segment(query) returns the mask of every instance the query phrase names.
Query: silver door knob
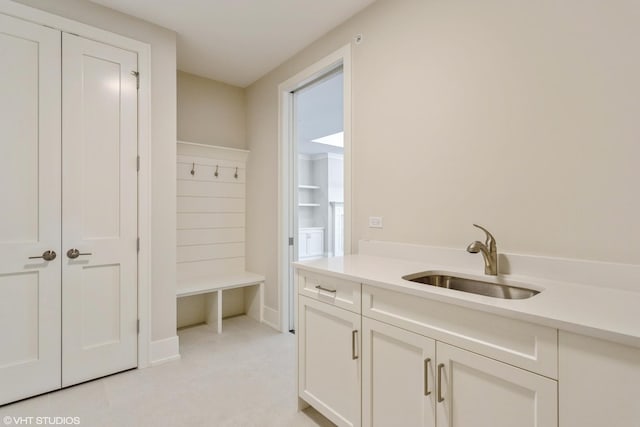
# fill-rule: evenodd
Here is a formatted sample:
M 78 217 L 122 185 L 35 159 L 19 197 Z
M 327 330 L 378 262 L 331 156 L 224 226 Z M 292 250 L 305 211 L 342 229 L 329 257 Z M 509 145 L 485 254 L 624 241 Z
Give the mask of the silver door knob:
M 51 261 L 55 259 L 57 255 L 55 251 L 49 250 L 46 251 L 45 250 L 41 256 L 33 256 L 28 258 L 31 259 L 38 259 L 42 258 L 46 261 Z
M 82 255 L 92 255 L 92 253 L 80 253 L 80 251 L 78 249 L 74 248 L 67 250 L 67 254 L 68 258 L 73 259 L 75 259 Z

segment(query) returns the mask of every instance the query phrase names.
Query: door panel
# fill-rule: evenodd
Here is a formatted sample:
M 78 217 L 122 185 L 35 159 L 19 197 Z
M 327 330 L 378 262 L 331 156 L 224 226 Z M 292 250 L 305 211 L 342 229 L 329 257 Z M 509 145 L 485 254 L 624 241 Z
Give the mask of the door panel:
M 0 61 L 0 190 L 2 201 L 0 212 L 0 342 L 0 404 L 60 388 L 60 264 L 60 178 L 61 172 L 60 149 L 60 32 L 0 14 L 0 57 L 12 59 Z M 48 250 L 54 250 L 58 256 L 49 262 L 41 258 L 29 259 Z
M 471 352 L 438 342 L 437 347 L 438 366 L 442 365 L 441 395 L 445 399 L 437 405 L 437 427 L 465 427 L 469 426 L 486 427 L 550 427 L 557 426 L 557 382 L 553 380 Z
M 63 239 L 63 351 L 62 384 L 66 386 L 137 366 L 137 175 L 136 168 L 137 146 L 137 101 L 136 78 L 131 72 L 137 70 L 137 57 L 135 53 L 63 33 Z M 76 248 L 81 255 L 71 259 L 66 252 Z
M 377 426 L 381 427 L 395 425 L 407 427 L 435 427 L 435 384 L 433 370 L 435 368 L 436 346 L 435 340 L 367 318 L 363 318 L 363 413 L 362 418 L 364 426 Z
M 299 395 L 330 420 L 340 426 L 360 426 L 361 396 L 360 348 L 358 336 L 361 322 L 360 315 L 299 295 L 299 330 L 297 330 L 299 351 Z

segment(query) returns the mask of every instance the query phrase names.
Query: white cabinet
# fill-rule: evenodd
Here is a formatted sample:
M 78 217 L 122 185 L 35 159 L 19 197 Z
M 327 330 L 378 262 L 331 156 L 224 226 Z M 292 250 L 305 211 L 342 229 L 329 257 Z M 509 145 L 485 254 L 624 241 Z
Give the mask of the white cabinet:
M 435 391 L 436 341 L 429 338 L 364 317 L 363 322 L 362 352 L 363 386 L 363 426 L 376 426 L 431 427 L 435 426 L 435 412 L 436 408 Z
M 361 426 L 361 366 L 359 337 L 361 319 L 360 314 L 345 310 L 330 304 L 300 295 L 299 300 L 298 328 L 296 328 L 298 343 L 299 396 L 330 420 L 340 426 Z
M 324 228 L 322 227 L 299 228 L 299 235 L 298 250 L 299 259 L 314 257 L 320 257 L 324 255 Z
M 557 426 L 557 381 L 494 360 L 438 341 L 436 372 L 437 427 L 473 427 L 477 426 L 496 427 L 550 427 Z
M 360 426 L 360 395 L 362 399 L 362 426 L 469 427 L 558 427 L 557 330 L 366 285 L 338 277 L 298 270 L 299 309 L 298 328 L 299 397 L 338 425 Z M 360 322 L 362 321 L 362 351 L 357 350 Z
M 480 426 L 503 427 L 548 427 L 557 426 L 557 382 L 553 380 L 504 363 L 392 326 L 363 317 L 363 426 L 385 426 L 394 425 L 428 427 L 471 427 Z
M 561 427 L 627 427 L 640 425 L 640 406 L 638 402 L 640 379 L 640 349 L 581 335 L 560 331 L 559 342 L 559 420 Z

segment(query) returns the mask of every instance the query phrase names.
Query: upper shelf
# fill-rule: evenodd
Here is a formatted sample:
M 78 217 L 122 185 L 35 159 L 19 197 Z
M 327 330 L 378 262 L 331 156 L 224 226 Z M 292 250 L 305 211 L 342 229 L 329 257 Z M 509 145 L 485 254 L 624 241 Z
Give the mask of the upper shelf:
M 298 185 L 298 188 L 301 189 L 318 189 L 321 187 L 314 185 Z

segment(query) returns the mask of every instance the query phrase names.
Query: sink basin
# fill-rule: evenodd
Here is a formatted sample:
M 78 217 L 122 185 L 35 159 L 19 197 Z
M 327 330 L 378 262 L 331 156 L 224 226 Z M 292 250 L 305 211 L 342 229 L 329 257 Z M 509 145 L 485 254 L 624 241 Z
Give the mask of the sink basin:
M 495 283 L 469 278 L 458 277 L 453 275 L 429 272 L 425 273 L 419 273 L 403 276 L 403 279 L 418 283 L 470 293 L 496 298 L 505 299 L 527 299 L 539 293 L 537 290 L 501 283 Z

